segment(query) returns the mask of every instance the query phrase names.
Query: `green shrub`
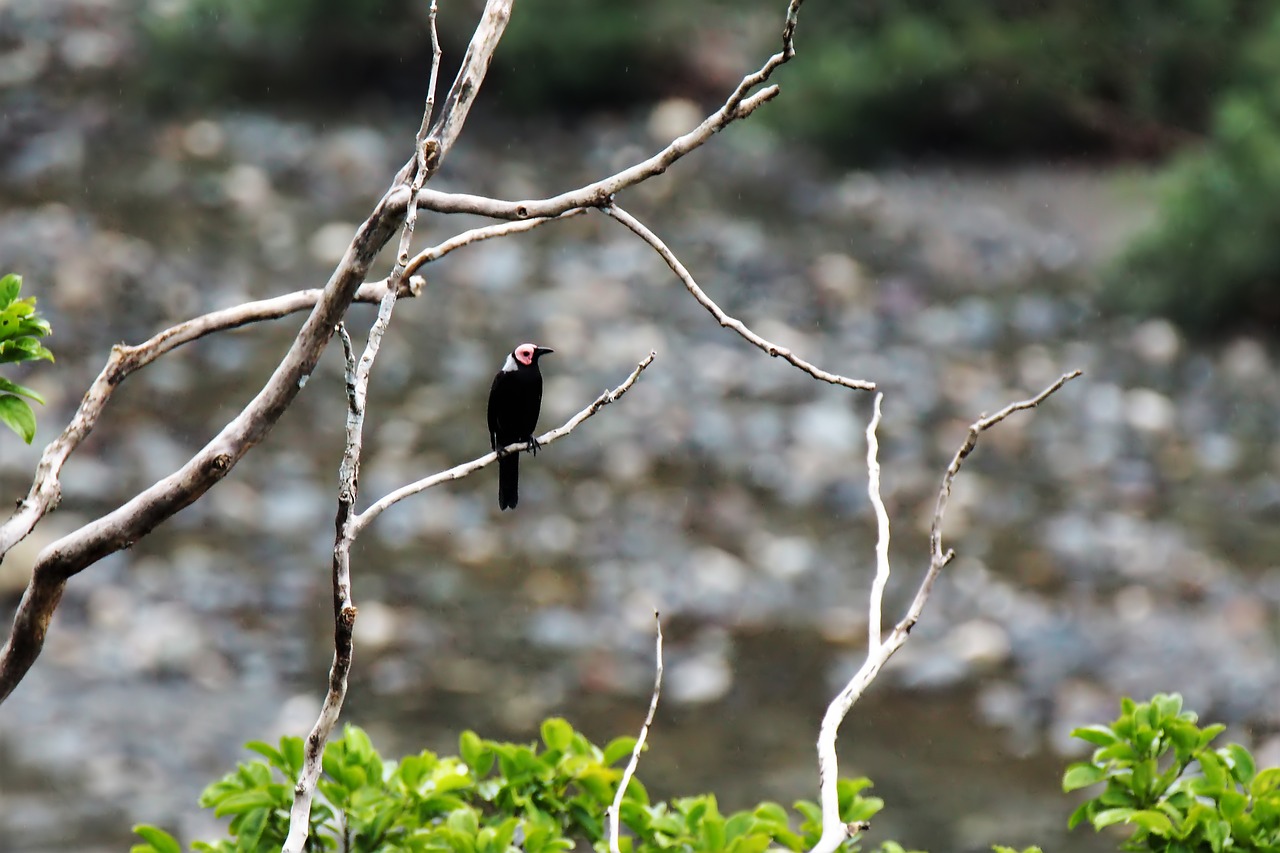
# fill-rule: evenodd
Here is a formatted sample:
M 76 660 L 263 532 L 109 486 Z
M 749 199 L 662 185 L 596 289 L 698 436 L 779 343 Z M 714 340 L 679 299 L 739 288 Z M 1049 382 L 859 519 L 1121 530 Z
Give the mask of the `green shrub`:
M 1158 694 L 1150 701 L 1139 704 L 1124 698 L 1121 715 L 1109 725 L 1096 725 L 1075 730 L 1072 735 L 1097 747 L 1089 760 L 1068 767 L 1062 785 L 1067 792 L 1103 784 L 1103 791 L 1077 808 L 1068 822 L 1071 828 L 1087 820 L 1098 830 L 1121 823 L 1133 828 L 1122 850 L 1173 853 L 1220 853 L 1224 850 L 1261 853 L 1280 849 L 1280 767 L 1257 771 L 1250 752 L 1236 743 L 1213 749 L 1211 744 L 1226 727 L 1219 725 L 1198 728 L 1196 714 L 1184 710 L 1181 695 Z
M 454 853 L 505 853 L 516 848 L 527 853 L 550 853 L 582 845 L 606 851 L 606 813 L 623 774 L 621 767 L 634 748 L 635 738 L 619 737 L 601 750 L 562 719 L 552 718 L 541 724 L 541 745 L 487 741 L 468 731 L 460 737 L 458 756 L 441 757 L 427 751 L 392 762 L 383 761 L 362 729 L 347 725 L 342 738 L 326 745 L 310 825 L 312 850 L 379 851 L 450 851 Z M 643 785 L 633 777 L 621 807 L 622 851 L 685 851 L 689 853 L 759 853 L 774 845 L 793 851 L 809 849 L 821 834 L 821 811 L 813 802 L 796 802 L 794 815 L 776 803 L 764 802 L 752 809 L 722 816 L 712 794 L 652 803 Z M 286 736 L 277 748 L 258 741 L 247 745 L 261 756 L 206 788 L 200 804 L 231 820 L 227 840 L 194 843 L 191 849 L 208 853 L 279 850 L 287 834 L 294 782 L 303 766 L 303 740 Z M 847 822 L 868 820 L 884 806 L 881 800 L 861 794 L 870 784 L 865 778 L 839 782 L 841 817 Z M 178 853 L 179 843 L 158 827 L 143 825 L 134 829 L 145 842 L 132 847 L 132 853 Z M 878 853 L 906 853 L 901 846 L 887 842 Z

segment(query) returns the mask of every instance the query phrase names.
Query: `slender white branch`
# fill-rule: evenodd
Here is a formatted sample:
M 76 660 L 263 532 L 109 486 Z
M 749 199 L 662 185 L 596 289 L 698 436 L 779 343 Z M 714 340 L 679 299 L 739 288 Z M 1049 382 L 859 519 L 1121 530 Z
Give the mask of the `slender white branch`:
M 304 765 L 295 786 L 289 830 L 281 853 L 303 853 L 309 836 L 311 807 L 322 766 L 324 748 L 338 720 L 345 700 L 353 651 L 353 631 L 357 610 L 352 599 L 350 551 L 358 532 L 354 524 L 363 442 L 363 431 L 371 371 L 396 305 L 400 283 L 408 277 L 407 264 L 417 219 L 417 205 L 410 205 L 401 229 L 396 262 L 358 362 L 344 324 L 337 327 L 344 351 L 347 398 L 346 442 L 339 470 L 339 488 L 332 566 L 334 621 L 334 652 L 324 704 L 304 746 Z M 429 88 L 420 129 L 415 140 L 416 169 L 409 189 L 416 195 L 430 174 L 429 157 L 438 156 L 438 144 L 429 140 L 427 135 L 433 107 L 441 55 L 436 26 L 436 1 L 432 0 L 429 17 L 433 53 Z
M 823 830 L 820 840 L 808 853 L 833 853 L 854 833 L 861 830 L 861 826 L 845 824 L 840 818 L 838 796 L 838 762 L 835 745 L 839 727 L 851 708 L 875 679 L 887 661 L 906 641 L 927 602 L 938 575 L 954 556 L 954 552 L 942 548 L 941 531 L 947 503 L 953 481 L 964 461 L 974 449 L 980 434 L 1018 411 L 1034 408 L 1082 372 L 1078 370 L 1064 375 L 1033 398 L 1013 403 L 991 416 L 984 416 L 970 425 L 968 435 L 943 475 L 931 527 L 931 555 L 929 567 L 906 614 L 882 642 L 870 644 L 863 664 L 852 678 L 830 703 L 821 723 L 817 745 Z M 880 527 L 882 539 L 878 539 L 878 548 L 887 546 L 887 522 Z M 868 448 L 869 479 L 879 475 L 871 471 L 872 451 Z M 881 603 L 873 592 L 870 606 L 877 611 Z M 873 425 L 879 418 L 878 400 Z M 873 430 L 869 425 L 868 438 L 870 443 Z
M 866 429 L 868 481 L 868 492 L 877 521 L 876 573 L 871 587 L 868 624 L 868 651 L 876 648 L 882 643 L 882 626 L 883 596 L 890 574 L 889 552 L 890 530 L 889 518 L 881 496 L 877 430 L 881 419 L 882 393 L 876 392 L 873 415 Z
M 345 363 L 345 386 L 347 399 L 346 442 L 340 472 L 336 543 L 333 553 L 333 599 L 335 622 L 334 654 L 325 698 L 319 716 L 304 744 L 304 764 L 294 788 L 294 800 L 291 807 L 289 829 L 281 853 L 302 853 L 306 846 L 309 834 L 311 805 L 322 768 L 323 752 L 329 736 L 337 723 L 345 696 L 353 649 L 352 636 L 357 611 L 351 597 L 348 531 L 352 506 L 356 497 L 363 421 L 367 388 L 367 372 L 362 376 L 350 338 L 344 325 L 339 324 L 336 331 L 342 343 Z
M 655 611 L 656 634 L 655 651 L 656 662 L 655 679 L 648 710 L 629 761 L 617 788 L 609 813 L 610 830 L 609 835 L 609 844 L 611 853 L 620 853 L 620 811 L 627 787 L 634 774 L 648 734 L 654 720 L 659 701 L 664 670 L 663 655 L 663 637 L 659 612 Z
M 530 448 L 530 443 L 519 442 L 508 446 L 497 452 L 491 452 L 481 457 L 408 484 L 383 496 L 353 519 L 353 529 L 356 535 L 385 510 L 402 500 L 443 483 L 461 479 L 495 462 L 500 454 L 519 452 Z M 618 400 L 632 387 L 656 356 L 656 352 L 651 351 L 637 366 L 622 384 L 604 393 L 560 427 L 537 437 L 537 444 L 544 447 L 568 435 L 582 423 L 610 404 Z
M 728 315 L 705 293 L 683 264 L 663 241 L 640 221 L 615 204 L 607 204 L 601 210 L 629 229 L 652 247 L 663 259 L 684 285 L 689 292 L 707 311 L 713 315 L 721 326 L 730 329 L 770 356 L 781 358 L 816 379 L 832 384 L 858 390 L 875 390 L 875 384 L 869 381 L 850 378 L 823 370 L 794 354 L 791 350 L 763 338 L 739 320 Z

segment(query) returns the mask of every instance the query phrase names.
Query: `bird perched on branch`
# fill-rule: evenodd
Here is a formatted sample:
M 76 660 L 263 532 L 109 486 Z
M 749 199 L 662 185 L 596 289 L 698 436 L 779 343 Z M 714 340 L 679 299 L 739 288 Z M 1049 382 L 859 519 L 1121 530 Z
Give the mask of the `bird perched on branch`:
M 539 358 L 554 351 L 531 343 L 525 343 L 516 347 L 507 357 L 501 369 L 494 378 L 489 395 L 487 415 L 492 449 L 499 452 L 508 445 L 520 442 L 530 442 L 529 450 L 535 454 L 538 446 L 533 434 L 539 417 L 542 394 L 542 378 L 538 364 Z M 502 510 L 516 507 L 518 500 L 518 454 L 499 455 L 499 505 Z

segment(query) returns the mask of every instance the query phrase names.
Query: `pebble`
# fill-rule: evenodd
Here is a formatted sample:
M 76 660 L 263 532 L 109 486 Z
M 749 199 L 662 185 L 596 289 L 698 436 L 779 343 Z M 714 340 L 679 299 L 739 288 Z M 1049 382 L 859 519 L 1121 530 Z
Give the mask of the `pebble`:
M 1131 340 L 1135 353 L 1144 361 L 1155 366 L 1169 366 L 1178 355 L 1182 347 L 1181 334 L 1173 324 L 1163 319 L 1154 319 L 1143 322 L 1134 329 Z
M 1167 433 L 1173 428 L 1176 415 L 1176 407 L 1168 397 L 1152 389 L 1139 387 L 1131 389 L 1125 393 L 1125 419 L 1132 428 L 1147 433 Z

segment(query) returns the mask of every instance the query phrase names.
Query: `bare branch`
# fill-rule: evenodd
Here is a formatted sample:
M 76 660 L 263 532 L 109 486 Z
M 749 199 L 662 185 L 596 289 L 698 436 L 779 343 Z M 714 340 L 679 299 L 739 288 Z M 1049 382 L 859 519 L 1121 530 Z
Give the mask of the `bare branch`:
M 259 322 L 278 319 L 314 307 L 324 293 L 322 289 L 309 289 L 212 312 L 174 326 L 135 346 L 116 345 L 104 367 L 82 400 L 79 408 L 62 434 L 45 448 L 30 490 L 13 515 L 0 526 L 0 559 L 18 542 L 27 536 L 43 516 L 56 507 L 61 499 L 60 472 L 66 461 L 95 426 L 114 391 L 127 377 L 174 349 L 209 335 Z M 379 302 L 386 291 L 387 279 L 363 284 L 354 297 L 353 302 Z M 424 283 L 419 276 L 399 288 L 400 297 L 419 295 Z
M 50 544 L 37 558 L 31 578 L 16 611 L 10 636 L 0 653 L 0 703 L 8 696 L 38 657 L 48 625 L 67 579 L 100 559 L 130 545 L 177 512 L 196 501 L 268 433 L 309 378 L 334 329 L 367 276 L 369 266 L 395 230 L 413 195 L 409 187 L 397 186 L 390 189 L 358 231 L 292 345 L 264 387 L 246 407 L 180 469 L 151 486 L 119 508 Z M 48 501 L 56 498 L 59 488 L 52 473 L 91 428 L 92 419 L 76 419 L 37 469 L 37 480 L 49 484 Z M 89 392 L 100 396 L 89 401 L 83 412 L 95 419 L 111 389 L 119 380 L 108 372 Z
M 414 482 L 385 495 L 353 519 L 353 530 L 356 535 L 385 510 L 400 501 L 440 484 L 461 479 L 495 462 L 500 454 L 524 451 L 531 445 L 525 441 L 507 446 L 498 452 L 491 452 L 479 458 Z M 625 381 L 611 391 L 607 391 L 561 426 L 538 437 L 536 442 L 541 446 L 545 446 L 567 436 L 583 422 L 593 416 L 603 408 L 619 399 L 632 387 L 656 356 L 656 352 L 651 351 L 637 366 Z
M 764 339 L 740 321 L 726 314 L 700 287 L 688 271 L 666 244 L 642 223 L 617 205 L 611 203 L 601 208 L 604 212 L 628 228 L 657 251 L 695 299 L 714 316 L 721 326 L 733 330 L 746 340 L 769 355 L 781 358 L 816 379 L 856 390 L 875 390 L 875 384 L 865 380 L 854 379 L 824 371 L 794 354 L 791 350 Z
M 289 828 L 281 853 L 302 853 L 308 839 L 310 810 L 321 770 L 324 747 L 339 717 L 346 692 L 353 651 L 352 635 L 357 611 L 351 597 L 349 545 L 350 520 L 358 489 L 358 475 L 368 375 L 367 369 L 362 375 L 355 357 L 351 340 L 343 324 L 336 328 L 344 350 L 347 405 L 346 443 L 341 467 L 336 528 L 336 540 L 332 565 L 333 601 L 335 620 L 334 652 L 325 700 L 317 720 L 305 742 L 304 765 L 294 789 Z M 368 347 L 377 350 L 372 330 Z M 384 324 L 382 310 L 374 327 Z
M 744 77 L 722 106 L 691 131 L 677 138 L 661 151 L 647 159 L 615 174 L 574 190 L 550 198 L 512 202 L 472 195 L 447 193 L 426 189 L 416 194 L 419 206 L 441 213 L 467 213 L 499 219 L 519 220 L 557 216 L 575 208 L 605 206 L 616 193 L 663 173 L 678 160 L 705 143 L 715 134 L 733 122 L 747 117 L 763 104 L 777 96 L 780 90 L 775 84 L 752 94 L 752 90 L 766 82 L 775 70 L 794 57 L 794 33 L 802 0 L 790 0 L 782 37 L 783 49 L 769 58 L 760 69 Z
M 439 116 L 428 137 L 428 169 L 434 170 L 434 162 L 444 158 L 456 140 L 478 93 L 495 50 L 509 20 L 514 0 L 489 0 L 462 61 L 461 66 L 444 102 Z
M 437 0 L 431 0 L 428 13 L 432 53 L 432 59 L 425 105 L 421 123 L 416 139 L 417 168 L 419 174 L 425 174 L 428 170 L 426 159 L 427 148 L 426 143 L 429 133 L 430 124 L 433 117 L 442 52 L 439 40 L 437 23 L 438 9 Z
M 655 611 L 654 615 L 656 626 L 655 658 L 656 656 L 655 679 L 648 711 L 626 768 L 620 781 L 609 811 L 609 822 L 610 826 L 609 843 L 611 853 L 620 853 L 620 811 L 626 790 L 634 774 L 649 731 L 653 723 L 659 701 L 664 670 L 663 657 L 663 637 L 659 612 Z
M 345 699 L 353 649 L 353 629 L 357 611 L 353 603 L 350 570 L 350 552 L 358 531 L 353 524 L 358 491 L 368 390 L 372 369 L 396 305 L 400 286 L 408 274 L 409 251 L 417 221 L 417 205 L 410 205 L 402 226 L 395 263 L 361 357 L 356 362 L 351 341 L 343 324 L 338 327 L 344 351 L 347 398 L 346 441 L 339 473 L 339 485 L 332 564 L 333 605 L 335 625 L 334 652 L 326 695 L 320 714 L 305 743 L 303 768 L 295 786 L 289 830 L 281 853 L 301 853 L 307 845 L 311 807 L 322 766 L 324 748 L 339 717 Z M 415 148 L 417 167 L 409 190 L 415 196 L 431 173 L 429 159 L 439 154 L 439 145 L 426 137 L 433 109 L 441 55 L 437 29 L 437 3 L 432 0 L 428 17 L 433 53 L 428 93 Z
M 9 638 L 0 653 L 0 704 L 10 694 L 39 655 L 48 626 L 68 578 L 104 557 L 126 547 L 199 498 L 267 434 L 308 379 L 331 335 L 366 277 L 370 265 L 410 209 L 416 216 L 417 205 L 410 203 L 437 169 L 459 134 L 510 15 L 513 0 L 489 0 L 439 118 L 425 142 L 416 147 L 414 158 L 401 169 L 391 187 L 356 234 L 290 349 L 262 390 L 223 430 L 180 469 L 148 488 L 119 508 L 50 544 L 39 556 L 15 615 Z M 60 486 L 50 472 L 67 458 L 60 447 L 38 466 L 37 477 L 48 484 L 31 507 L 19 507 L 22 519 L 13 529 L 34 524 L 60 494 Z M 92 427 L 91 421 L 72 422 L 66 455 Z M 400 277 L 408 258 L 408 242 L 402 239 L 396 262 Z M 102 394 L 115 384 L 109 375 L 105 384 L 90 389 Z M 387 297 L 394 303 L 397 287 L 389 287 Z M 100 412 L 106 397 L 88 407 Z
M 889 518 L 880 493 L 880 465 L 878 461 L 878 446 L 877 429 L 880 423 L 883 394 L 878 392 L 875 397 L 873 415 L 866 429 L 868 481 L 868 492 L 877 520 L 876 572 L 871 589 L 868 624 L 868 650 L 875 650 L 882 641 L 882 616 L 884 591 L 890 575 L 889 552 L 890 531 Z
M 852 678 L 829 704 L 820 727 L 817 746 L 823 827 L 821 838 L 809 853 L 834 853 L 848 838 L 863 827 L 844 824 L 840 819 L 837 784 L 838 764 L 835 745 L 839 727 L 849 711 L 891 657 L 906 641 L 926 604 L 938 575 L 954 556 L 952 551 L 942 552 L 940 532 L 952 483 L 964 461 L 974 449 L 979 435 L 1017 411 L 1033 408 L 1082 372 L 1078 370 L 1064 375 L 1033 398 L 1011 404 L 993 415 L 981 418 L 970 425 L 968 435 L 944 474 L 931 526 L 931 554 L 930 565 L 906 614 L 884 641 L 870 644 L 863 664 Z M 886 555 L 881 563 L 879 556 L 883 548 L 887 548 L 888 531 L 887 518 L 881 524 L 877 547 L 878 557 L 877 584 L 882 572 L 887 576 L 889 569 Z M 872 619 L 878 621 L 881 600 L 873 586 L 871 601 Z M 878 471 L 873 469 L 874 450 L 868 448 L 869 480 L 878 480 Z M 869 445 L 879 418 L 879 399 L 868 432 Z

